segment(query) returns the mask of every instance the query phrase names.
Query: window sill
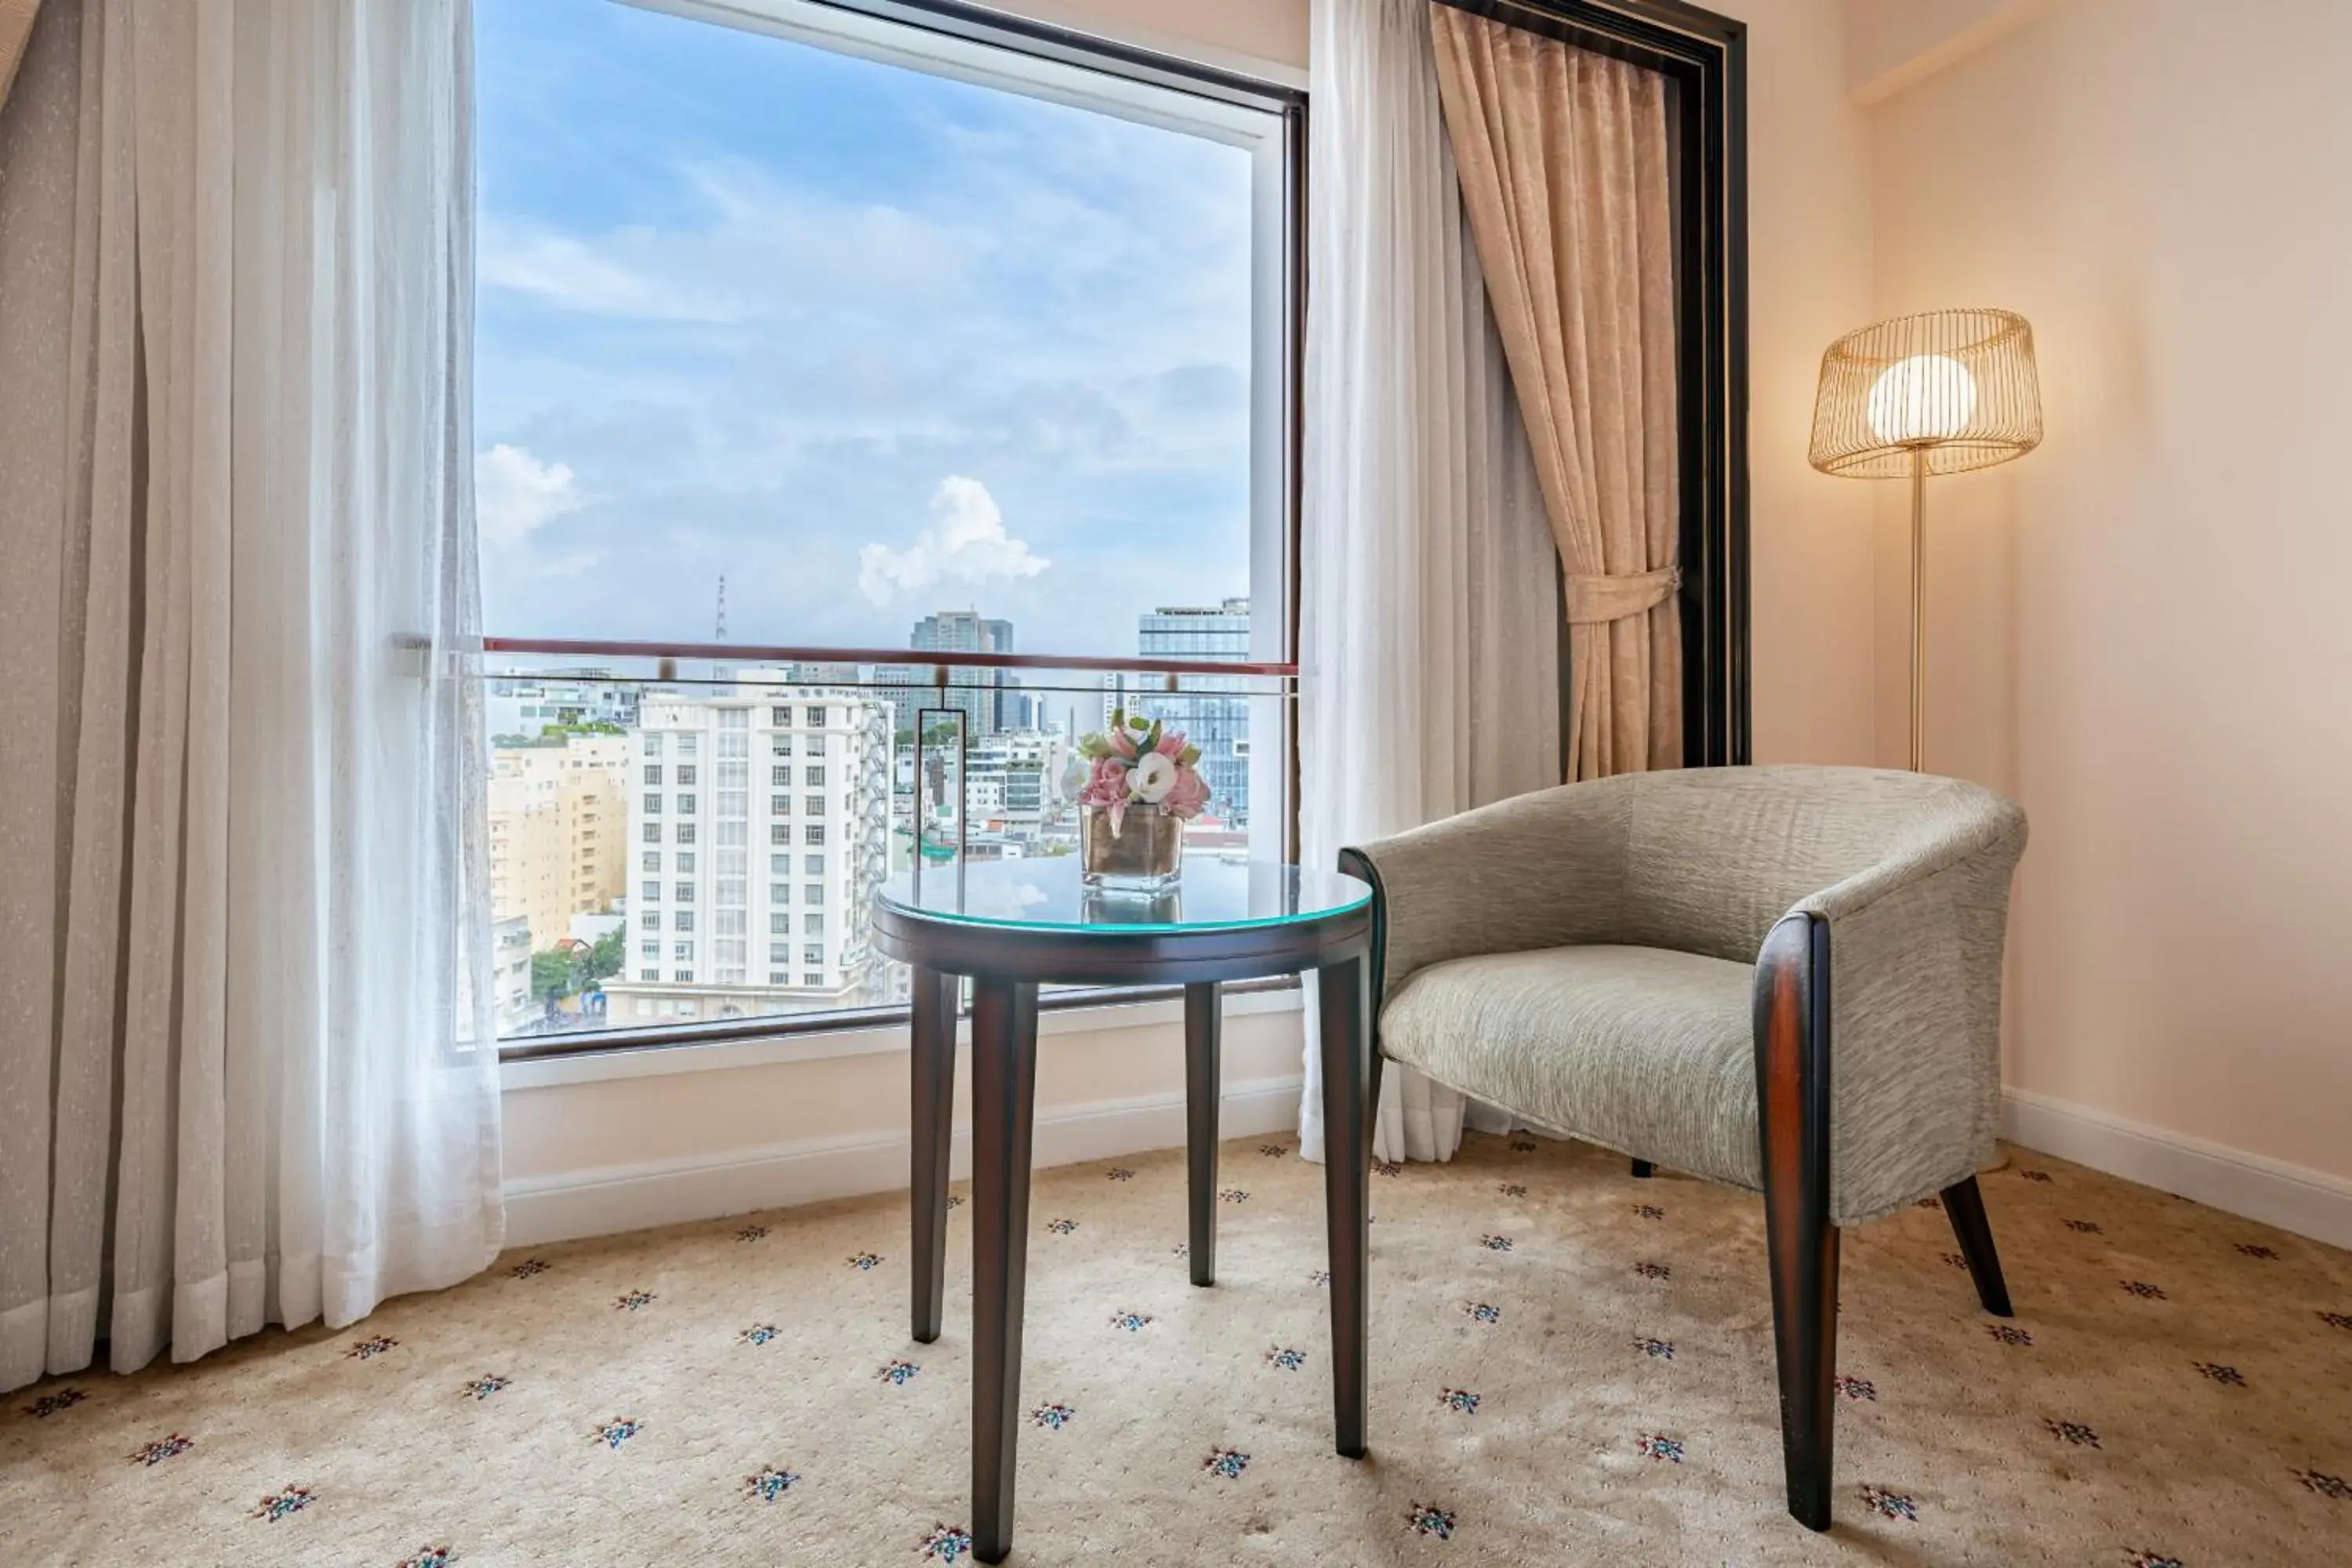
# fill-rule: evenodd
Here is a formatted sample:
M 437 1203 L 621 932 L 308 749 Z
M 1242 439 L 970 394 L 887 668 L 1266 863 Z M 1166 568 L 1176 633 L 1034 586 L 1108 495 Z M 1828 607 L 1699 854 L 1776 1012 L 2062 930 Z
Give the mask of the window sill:
M 501 1062 L 500 1087 L 506 1091 L 905 1052 L 909 1043 L 905 1025 L 823 1030 L 760 1039 L 647 1047 Z M 1181 1026 L 1184 1004 L 1178 998 L 1055 1008 L 1039 1014 L 1040 1038 L 1135 1028 Z M 1223 998 L 1224 1018 L 1302 1011 L 1302 988 L 1294 985 L 1231 991 Z M 970 1019 L 959 1022 L 959 1045 L 970 1043 Z

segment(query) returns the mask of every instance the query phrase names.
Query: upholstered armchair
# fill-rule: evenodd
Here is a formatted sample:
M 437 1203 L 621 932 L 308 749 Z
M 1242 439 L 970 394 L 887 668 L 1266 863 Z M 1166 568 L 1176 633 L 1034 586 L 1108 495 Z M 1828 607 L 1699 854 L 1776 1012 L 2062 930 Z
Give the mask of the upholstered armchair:
M 1631 774 L 1537 792 L 1342 853 L 1342 864 L 1377 888 L 1373 999 L 1378 1052 L 1544 1128 L 1628 1153 L 1642 1175 L 1654 1163 L 1764 1194 L 1790 1511 L 1811 1529 L 1830 1524 L 1839 1230 L 1940 1194 L 1986 1311 L 2011 1311 L 1974 1173 L 1992 1152 L 1998 1104 L 2000 990 L 2009 888 L 2027 836 L 2022 811 L 1991 790 L 1944 777 L 1859 769 L 1779 766 Z

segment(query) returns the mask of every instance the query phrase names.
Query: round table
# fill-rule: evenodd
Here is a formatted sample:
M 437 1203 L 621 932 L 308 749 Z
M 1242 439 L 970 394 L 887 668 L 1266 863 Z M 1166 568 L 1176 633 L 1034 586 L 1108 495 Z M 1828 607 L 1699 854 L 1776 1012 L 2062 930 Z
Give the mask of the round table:
M 1184 988 L 1192 1282 L 1213 1283 L 1221 982 L 1318 971 L 1338 1452 L 1355 1458 L 1366 1451 L 1368 1187 L 1379 1060 L 1370 1048 L 1369 972 L 1375 960 L 1372 888 L 1355 877 L 1294 867 L 1191 857 L 1177 885 L 1155 895 L 1087 887 L 1076 856 L 930 866 L 894 879 L 873 900 L 870 925 L 880 951 L 912 966 L 912 1334 L 929 1343 L 940 1333 L 959 976 L 972 979 L 973 1548 L 981 1562 L 999 1563 L 1012 1545 L 1039 984 L 1182 984 Z

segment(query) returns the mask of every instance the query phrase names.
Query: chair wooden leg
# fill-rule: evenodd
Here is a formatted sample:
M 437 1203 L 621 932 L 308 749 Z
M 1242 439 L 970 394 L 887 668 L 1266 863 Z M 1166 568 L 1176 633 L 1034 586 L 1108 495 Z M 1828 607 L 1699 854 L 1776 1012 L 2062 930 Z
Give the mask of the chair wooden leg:
M 2003 1318 L 2014 1315 L 1976 1176 L 1971 1175 L 1942 1191 L 1941 1198 L 1985 1311 Z
M 1641 1179 L 1648 1179 L 1654 1175 L 1654 1168 L 1652 1162 L 1634 1158 L 1631 1163 L 1632 1176 Z
M 1186 1037 L 1189 1241 L 1190 1278 L 1194 1286 L 1212 1286 L 1215 1272 L 1215 1217 L 1221 1079 L 1221 987 L 1214 982 L 1186 984 L 1184 1018 Z
M 1829 960 L 1827 922 L 1799 913 L 1785 918 L 1769 933 L 1759 963 L 1755 1023 L 1768 1243 L 1789 1510 L 1799 1521 L 1818 1531 L 1830 1528 L 1832 1472 L 1839 1230 L 1830 1220 Z

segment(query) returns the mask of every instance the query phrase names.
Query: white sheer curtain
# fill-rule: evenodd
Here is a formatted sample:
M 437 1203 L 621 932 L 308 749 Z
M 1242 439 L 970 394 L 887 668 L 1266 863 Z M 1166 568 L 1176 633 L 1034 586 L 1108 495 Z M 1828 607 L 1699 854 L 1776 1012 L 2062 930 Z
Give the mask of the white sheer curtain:
M 1559 780 L 1558 564 L 1525 431 L 1491 317 L 1444 125 L 1425 0 L 1316 0 L 1313 11 L 1305 510 L 1301 555 L 1301 765 L 1303 854 L 1307 864 L 1330 867 L 1340 848 Z M 1375 1152 L 1383 1159 L 1446 1159 L 1458 1146 L 1466 1108 L 1462 1097 L 1394 1064 L 1386 1071 Z M 1322 1158 L 1319 1070 L 1310 996 L 1301 1152 Z
M 454 1283 L 493 1258 L 502 1237 L 496 1063 L 489 1029 L 478 690 L 459 667 L 478 625 L 470 471 L 470 20 L 466 0 L 47 0 L 0 124 L 0 513 L 11 570 L 0 575 L 0 1389 L 89 1364 L 100 1338 L 116 1370 L 197 1356 L 268 1321 L 349 1323 L 390 1294 Z

